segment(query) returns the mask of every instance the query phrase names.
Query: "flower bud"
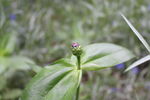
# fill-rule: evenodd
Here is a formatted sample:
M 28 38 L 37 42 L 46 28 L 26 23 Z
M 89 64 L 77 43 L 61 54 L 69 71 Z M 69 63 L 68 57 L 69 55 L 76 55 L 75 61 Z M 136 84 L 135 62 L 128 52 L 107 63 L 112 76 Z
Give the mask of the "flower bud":
M 82 50 L 81 46 L 77 43 L 72 43 L 72 51 L 73 55 L 78 56 L 80 56 L 82 54 Z

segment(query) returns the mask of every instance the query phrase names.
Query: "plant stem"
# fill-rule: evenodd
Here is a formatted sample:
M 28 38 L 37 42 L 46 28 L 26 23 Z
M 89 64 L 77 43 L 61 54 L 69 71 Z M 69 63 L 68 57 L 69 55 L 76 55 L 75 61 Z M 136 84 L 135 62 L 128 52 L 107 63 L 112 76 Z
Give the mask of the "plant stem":
M 79 100 L 79 95 L 80 89 L 80 85 L 79 85 L 76 92 L 76 99 L 74 100 Z
M 80 67 L 81 64 L 81 60 L 80 62 L 81 59 L 80 56 L 77 56 L 77 69 L 80 70 L 81 69 L 81 65 Z M 76 92 L 76 99 L 74 100 L 79 100 L 79 96 L 80 88 L 80 83 L 79 85 Z
M 77 56 L 77 61 L 78 65 L 77 66 L 78 68 L 76 69 L 80 70 L 81 69 L 80 64 L 81 63 L 80 60 L 80 56 Z

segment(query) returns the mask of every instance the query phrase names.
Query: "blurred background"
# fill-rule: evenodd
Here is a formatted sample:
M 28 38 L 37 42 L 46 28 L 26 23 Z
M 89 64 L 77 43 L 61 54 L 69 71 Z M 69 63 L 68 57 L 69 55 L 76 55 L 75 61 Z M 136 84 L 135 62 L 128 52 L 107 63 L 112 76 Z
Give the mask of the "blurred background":
M 84 72 L 81 87 L 80 100 L 150 100 L 150 62 L 146 62 L 139 66 L 126 73 L 123 72 L 132 62 L 148 54 L 148 53 L 144 47 L 125 22 L 119 13 L 122 12 L 131 22 L 147 41 L 150 45 L 150 0 L 0 0 L 0 100 L 18 100 L 18 99 L 26 85 L 29 81 L 35 74 L 40 68 L 51 63 L 63 57 L 70 56 L 71 54 L 70 50 L 70 46 L 72 42 L 77 42 L 83 45 L 99 42 L 108 42 L 117 44 L 125 47 L 132 51 L 137 57 L 128 62 L 117 65 L 112 68 L 107 69 L 99 71 Z M 34 71 L 32 70 L 37 67 Z

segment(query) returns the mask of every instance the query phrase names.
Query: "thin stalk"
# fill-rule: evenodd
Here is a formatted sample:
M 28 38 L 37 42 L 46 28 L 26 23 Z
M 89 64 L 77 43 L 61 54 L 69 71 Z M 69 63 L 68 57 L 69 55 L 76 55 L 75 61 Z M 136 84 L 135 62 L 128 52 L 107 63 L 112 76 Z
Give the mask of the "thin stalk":
M 81 60 L 80 56 L 77 56 L 77 61 L 78 65 L 77 66 L 78 68 L 76 69 L 80 70 L 81 69 L 80 65 L 81 63 L 80 59 Z
M 79 100 L 79 95 L 80 89 L 80 85 L 79 85 L 76 92 L 76 99 L 74 100 Z
M 81 69 L 81 65 L 80 67 L 81 63 L 81 59 L 80 56 L 77 56 L 77 69 L 80 70 Z M 76 92 L 76 99 L 74 100 L 79 100 L 79 96 L 80 88 L 80 83 L 79 85 Z

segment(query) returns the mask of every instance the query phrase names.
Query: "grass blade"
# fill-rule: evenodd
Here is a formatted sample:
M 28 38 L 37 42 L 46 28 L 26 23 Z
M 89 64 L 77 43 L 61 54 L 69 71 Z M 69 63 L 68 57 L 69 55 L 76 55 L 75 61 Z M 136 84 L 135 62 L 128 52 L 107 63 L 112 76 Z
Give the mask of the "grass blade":
M 129 26 L 137 37 L 138 37 L 140 41 L 141 41 L 148 51 L 150 54 L 150 47 L 146 41 L 142 36 L 134 27 L 126 17 L 122 14 L 121 15 Z
M 150 55 L 148 55 L 135 62 L 126 69 L 125 72 L 126 72 L 135 67 L 136 67 L 141 64 L 145 62 L 150 60 Z

